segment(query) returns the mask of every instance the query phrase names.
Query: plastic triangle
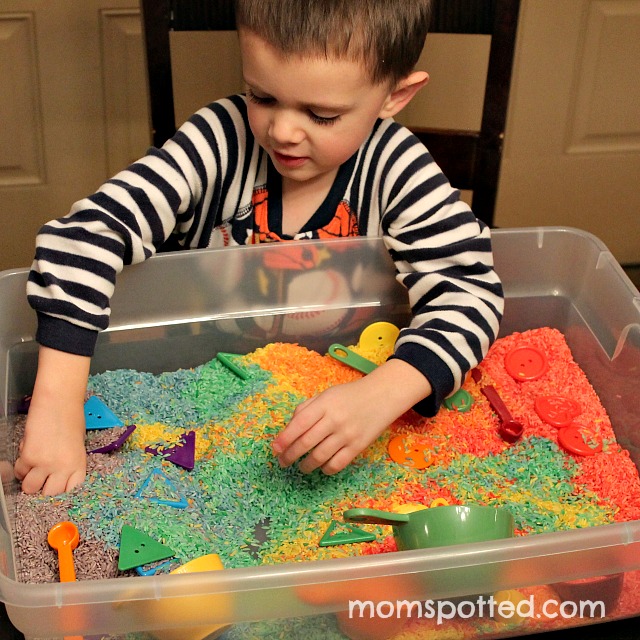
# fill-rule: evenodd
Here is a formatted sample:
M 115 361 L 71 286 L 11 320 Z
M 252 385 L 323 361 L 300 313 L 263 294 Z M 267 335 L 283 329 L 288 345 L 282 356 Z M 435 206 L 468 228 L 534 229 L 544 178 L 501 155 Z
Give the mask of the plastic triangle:
M 88 454 L 107 453 L 118 450 L 123 446 L 126 441 L 130 436 L 137 428 L 135 424 L 126 427 L 125 431 L 117 438 L 113 441 L 105 445 L 87 451 Z
M 319 543 L 321 547 L 343 544 L 351 544 L 363 542 L 369 542 L 376 539 L 375 534 L 363 530 L 350 524 L 342 523 L 341 524 L 333 519 Z M 339 524 L 341 531 L 336 531 Z
M 195 463 L 195 441 L 196 435 L 195 431 L 189 431 L 182 435 L 179 443 L 167 448 L 161 448 L 149 446 L 145 447 L 145 451 L 154 455 L 162 456 L 164 459 L 188 470 L 193 470 Z
M 163 560 L 175 556 L 175 552 L 165 545 L 152 538 L 146 534 L 128 525 L 123 525 L 121 532 L 119 558 L 118 565 L 118 569 L 123 571 L 147 564 Z
M 84 411 L 86 430 L 95 429 L 102 429 L 125 426 L 122 422 L 101 399 L 94 395 L 88 398 L 84 405 Z
M 184 509 L 188 507 L 188 502 L 179 492 L 176 486 L 161 470 L 156 468 L 149 475 L 143 482 L 138 490 L 135 494 L 135 497 L 148 500 L 154 503 L 175 508 Z M 165 486 L 167 493 L 178 495 L 178 499 L 168 499 L 159 497 L 159 495 L 145 495 L 145 491 L 152 481 L 158 477 Z

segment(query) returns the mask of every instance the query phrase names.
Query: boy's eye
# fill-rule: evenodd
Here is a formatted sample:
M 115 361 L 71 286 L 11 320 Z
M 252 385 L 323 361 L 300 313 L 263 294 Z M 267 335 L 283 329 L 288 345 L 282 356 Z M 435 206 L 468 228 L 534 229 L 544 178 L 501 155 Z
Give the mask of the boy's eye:
M 324 125 L 330 125 L 335 123 L 342 117 L 339 115 L 328 117 L 318 115 L 309 109 L 307 112 L 309 117 L 315 124 Z M 247 98 L 254 104 L 263 105 L 271 105 L 275 103 L 275 98 L 268 96 L 260 96 L 255 94 L 251 89 L 247 88 L 246 93 Z
M 309 111 L 309 116 L 314 123 L 322 125 L 330 125 L 336 123 L 340 118 L 340 114 L 332 117 L 325 117 L 319 116 L 311 111 Z
M 269 104 L 273 102 L 273 98 L 266 96 L 259 96 L 254 93 L 249 89 L 247 89 L 246 94 L 250 101 L 256 104 Z

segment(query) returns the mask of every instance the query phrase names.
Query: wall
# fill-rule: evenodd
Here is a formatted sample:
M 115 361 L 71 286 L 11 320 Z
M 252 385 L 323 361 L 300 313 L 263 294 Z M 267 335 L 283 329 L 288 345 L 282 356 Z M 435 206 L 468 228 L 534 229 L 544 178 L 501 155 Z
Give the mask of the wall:
M 640 163 L 640 0 L 523 0 L 496 218 L 497 226 L 566 225 L 587 229 L 604 240 L 620 262 L 640 263 L 640 190 L 636 188 Z M 38 227 L 48 219 L 66 214 L 73 200 L 85 195 L 146 149 L 149 139 L 138 0 L 4 0 L 0 13 L 0 131 L 0 221 L 3 231 L 0 269 L 27 266 L 33 254 L 33 238 Z M 400 120 L 406 124 L 475 129 L 479 128 L 489 45 L 489 37 L 430 34 L 420 66 L 431 73 L 431 81 L 401 115 Z M 203 103 L 242 89 L 236 34 L 172 33 L 177 119 L 183 121 Z

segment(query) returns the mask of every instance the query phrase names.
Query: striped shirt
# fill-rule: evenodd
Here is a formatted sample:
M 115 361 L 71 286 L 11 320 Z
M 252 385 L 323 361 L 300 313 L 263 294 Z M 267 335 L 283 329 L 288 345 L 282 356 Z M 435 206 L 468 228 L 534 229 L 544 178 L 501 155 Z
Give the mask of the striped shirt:
M 154 149 L 104 184 L 96 193 L 74 204 L 68 216 L 48 223 L 38 233 L 35 258 L 27 285 L 28 301 L 38 314 L 37 342 L 52 348 L 83 355 L 92 355 L 98 332 L 108 327 L 115 278 L 125 265 L 143 262 L 169 241 L 186 249 L 248 244 L 256 240 L 288 239 L 279 232 L 279 179 L 265 151 L 257 144 L 249 128 L 245 97 L 238 95 L 214 103 L 195 113 L 161 149 Z M 401 331 L 393 355 L 415 366 L 430 382 L 434 393 L 416 407 L 422 413 L 433 416 L 446 396 L 460 387 L 466 373 L 482 359 L 497 335 L 503 307 L 502 288 L 494 269 L 489 229 L 462 202 L 424 146 L 404 127 L 390 119 L 379 120 L 361 148 L 341 167 L 327 198 L 294 239 L 354 234 L 382 237 L 397 269 L 397 279 L 407 288 L 412 314 L 411 325 Z M 258 195 L 269 196 L 268 213 L 257 215 Z M 343 220 L 336 224 L 338 209 Z

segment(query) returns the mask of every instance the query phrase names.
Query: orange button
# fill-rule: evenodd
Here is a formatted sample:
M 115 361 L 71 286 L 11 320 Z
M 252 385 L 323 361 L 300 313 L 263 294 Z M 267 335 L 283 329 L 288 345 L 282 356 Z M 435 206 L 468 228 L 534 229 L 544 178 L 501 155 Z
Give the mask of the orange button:
M 602 441 L 600 437 L 594 434 L 590 434 L 583 428 L 578 425 L 573 425 L 560 429 L 558 436 L 558 441 L 560 445 L 568 451 L 575 454 L 585 456 L 591 456 L 602 451 Z
M 581 410 L 580 406 L 574 399 L 559 395 L 548 396 L 537 396 L 534 402 L 534 407 L 536 412 L 542 420 L 552 426 L 559 428 L 565 427 L 570 425 L 574 418 L 581 414 Z
M 399 435 L 392 438 L 388 445 L 388 451 L 391 458 L 394 462 L 417 469 L 424 469 L 434 463 L 428 450 L 428 445 L 420 442 L 413 442 L 411 437 L 404 435 Z
M 540 349 L 532 346 L 521 346 L 513 349 L 506 354 L 504 361 L 505 367 L 508 373 L 515 379 L 519 381 L 531 381 L 537 379 L 545 373 L 548 367 L 546 356 Z

